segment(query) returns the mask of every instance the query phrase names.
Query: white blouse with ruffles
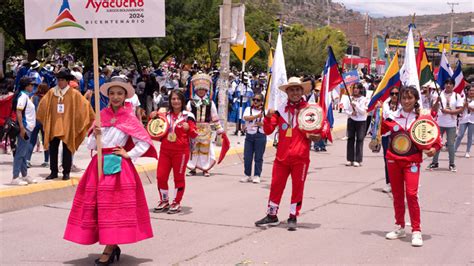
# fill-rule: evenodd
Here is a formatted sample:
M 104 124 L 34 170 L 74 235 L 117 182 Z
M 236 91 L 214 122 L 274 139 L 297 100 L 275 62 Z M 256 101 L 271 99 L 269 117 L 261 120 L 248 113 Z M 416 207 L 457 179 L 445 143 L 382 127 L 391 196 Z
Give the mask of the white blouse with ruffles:
M 108 148 L 121 147 L 125 146 L 129 136 L 122 131 L 115 127 L 102 127 L 102 138 L 101 140 L 103 148 Z M 127 152 L 131 159 L 134 161 L 141 156 L 150 148 L 150 144 L 146 142 L 136 138 L 132 137 L 132 140 L 135 145 L 133 149 Z M 90 134 L 87 140 L 87 148 L 93 150 L 97 149 L 96 143 L 96 139 L 94 134 Z

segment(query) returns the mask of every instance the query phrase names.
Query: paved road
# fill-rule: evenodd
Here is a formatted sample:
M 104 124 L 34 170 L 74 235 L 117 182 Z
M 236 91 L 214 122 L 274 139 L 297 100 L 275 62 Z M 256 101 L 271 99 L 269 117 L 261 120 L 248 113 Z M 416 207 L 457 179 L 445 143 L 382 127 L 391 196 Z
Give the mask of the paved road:
M 296 232 L 286 231 L 286 223 L 274 228 L 264 230 L 254 227 L 253 223 L 265 214 L 274 149 L 270 147 L 266 152 L 262 183 L 257 185 L 237 182 L 243 172 L 242 155 L 231 156 L 224 165 L 216 167 L 211 177 L 196 176 L 187 178 L 187 185 L 183 203 L 183 212 L 175 215 L 151 213 L 155 237 L 136 244 L 122 246 L 121 265 L 220 264 L 382 264 L 450 264 L 464 265 L 473 263 L 472 228 L 472 159 L 457 158 L 458 173 L 447 172 L 447 152 L 441 155 L 441 170 L 432 172 L 422 171 L 420 193 L 422 228 L 426 245 L 420 248 L 411 247 L 409 238 L 390 241 L 384 239 L 385 233 L 393 228 L 393 213 L 391 196 L 380 191 L 384 184 L 382 161 L 382 155 L 365 150 L 364 163 L 362 168 L 344 167 L 346 141 L 338 140 L 324 153 L 311 153 L 311 164 L 306 185 L 302 213 L 298 220 L 299 228 Z M 103 249 L 100 245 L 83 246 L 65 241 L 61 238 L 72 201 L 66 201 L 1 214 L 1 244 L 0 265 L 90 265 Z M 279 218 L 285 221 L 289 211 L 290 183 L 283 197 Z M 145 189 L 150 209 L 158 199 L 156 184 L 146 184 Z

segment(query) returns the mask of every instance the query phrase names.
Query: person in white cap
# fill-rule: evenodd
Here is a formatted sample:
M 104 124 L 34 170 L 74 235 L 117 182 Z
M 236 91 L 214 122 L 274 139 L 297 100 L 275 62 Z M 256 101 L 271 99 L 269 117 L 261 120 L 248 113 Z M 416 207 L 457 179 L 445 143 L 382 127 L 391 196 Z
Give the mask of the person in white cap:
M 433 81 L 430 81 L 426 83 L 421 87 L 421 94 L 422 108 L 425 109 L 431 109 L 432 106 L 431 101 L 431 95 L 432 89 L 435 89 L 435 86 Z
M 198 169 L 203 171 L 204 176 L 210 176 L 209 170 L 216 164 L 216 161 L 214 151 L 214 145 L 212 142 L 212 133 L 213 127 L 218 135 L 224 133 L 224 130 L 220 124 L 216 106 L 208 97 L 207 95 L 212 85 L 212 81 L 209 75 L 200 73 L 193 76 L 191 81 L 195 92 L 194 98 L 187 103 L 187 110 L 193 114 L 196 120 L 196 124 L 198 135 L 195 140 L 191 153 L 191 157 L 187 165 L 190 170 L 187 175 L 196 175 L 196 170 Z

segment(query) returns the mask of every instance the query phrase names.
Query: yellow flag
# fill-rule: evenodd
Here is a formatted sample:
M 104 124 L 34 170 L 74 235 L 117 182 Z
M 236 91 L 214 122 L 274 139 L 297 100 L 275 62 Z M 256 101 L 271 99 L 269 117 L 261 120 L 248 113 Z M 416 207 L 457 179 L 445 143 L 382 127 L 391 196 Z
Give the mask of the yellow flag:
M 246 56 L 245 60 L 248 61 L 260 50 L 260 48 L 249 34 L 250 33 L 246 32 Z M 238 45 L 230 47 L 232 50 L 242 63 L 243 57 L 243 45 Z
M 272 50 L 271 48 L 269 53 L 268 60 L 268 65 L 267 65 L 269 72 L 271 72 L 271 68 L 273 64 L 273 57 Z

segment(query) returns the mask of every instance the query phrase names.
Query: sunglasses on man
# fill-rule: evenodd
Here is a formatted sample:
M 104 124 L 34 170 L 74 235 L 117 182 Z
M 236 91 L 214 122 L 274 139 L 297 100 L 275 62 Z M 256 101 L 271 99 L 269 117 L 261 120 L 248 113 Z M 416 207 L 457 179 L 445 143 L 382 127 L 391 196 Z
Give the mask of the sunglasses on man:
M 253 98 L 252 100 L 255 102 L 261 102 L 262 100 L 261 99 Z
M 390 95 L 393 96 L 397 96 L 400 94 L 397 92 L 391 92 Z

